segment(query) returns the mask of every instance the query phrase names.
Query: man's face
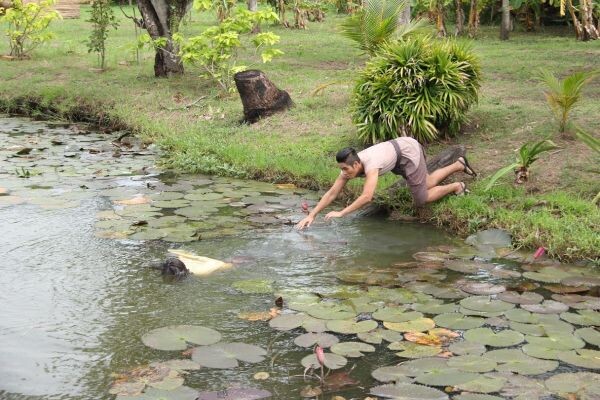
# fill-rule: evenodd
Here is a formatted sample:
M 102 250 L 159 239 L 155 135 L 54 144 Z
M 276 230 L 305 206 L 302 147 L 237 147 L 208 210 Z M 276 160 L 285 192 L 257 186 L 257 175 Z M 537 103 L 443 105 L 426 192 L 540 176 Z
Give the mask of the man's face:
M 341 170 L 343 176 L 347 179 L 351 179 L 356 177 L 361 171 L 361 163 L 357 161 L 356 161 L 351 165 L 344 163 L 338 163 L 338 165 Z

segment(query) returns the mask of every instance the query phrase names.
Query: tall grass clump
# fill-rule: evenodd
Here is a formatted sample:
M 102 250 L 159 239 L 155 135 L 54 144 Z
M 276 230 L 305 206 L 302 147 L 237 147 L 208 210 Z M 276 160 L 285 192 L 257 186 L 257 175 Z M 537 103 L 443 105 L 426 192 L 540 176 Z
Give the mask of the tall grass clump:
M 354 123 L 357 125 L 359 137 L 364 143 L 375 143 L 401 136 L 411 136 L 421 142 L 433 142 L 441 136 L 456 134 L 466 119 L 466 113 L 470 106 L 477 102 L 481 73 L 479 61 L 467 43 L 460 43 L 454 40 L 438 40 L 428 36 L 414 36 L 384 44 L 360 74 L 354 89 L 351 105 Z

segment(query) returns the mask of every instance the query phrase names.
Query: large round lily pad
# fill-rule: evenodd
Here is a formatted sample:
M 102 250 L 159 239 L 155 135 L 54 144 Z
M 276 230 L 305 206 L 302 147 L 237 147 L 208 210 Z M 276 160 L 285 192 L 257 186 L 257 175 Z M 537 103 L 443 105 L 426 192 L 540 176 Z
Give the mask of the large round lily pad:
M 176 325 L 156 329 L 147 333 L 142 336 L 142 341 L 145 345 L 155 349 L 168 351 L 183 350 L 187 349 L 187 343 L 199 345 L 211 345 L 221 340 L 221 334 L 217 331 L 206 327 L 190 325 Z
M 400 364 L 396 366 L 398 368 L 398 372 L 410 377 L 414 377 L 424 373 L 444 370 L 448 368 L 446 359 L 435 357 L 427 357 L 429 358 L 424 358 L 407 361 Z
M 392 322 L 404 322 L 414 320 L 423 317 L 422 313 L 416 311 L 410 312 L 405 312 L 404 308 L 398 307 L 384 307 L 379 309 L 371 315 L 373 318 L 381 321 Z
M 347 363 L 347 359 L 341 355 L 330 353 L 324 353 L 324 366 L 328 368 L 333 370 L 343 368 Z M 311 354 L 301 359 L 301 364 L 306 368 L 320 369 L 321 365 L 319 363 L 315 354 Z
M 328 320 L 327 323 L 327 329 L 333 332 L 344 334 L 355 334 L 363 332 L 367 332 L 371 331 L 379 326 L 376 321 L 370 320 L 360 321 L 358 322 L 354 320 Z
M 403 338 L 402 334 L 398 332 L 382 328 L 378 328 L 368 332 L 360 332 L 356 335 L 359 339 L 365 342 L 375 344 L 381 344 L 383 340 L 388 342 L 392 342 L 401 341 Z
M 592 327 L 585 328 L 581 328 L 575 331 L 575 335 L 579 337 L 589 344 L 594 345 L 600 347 L 600 332 Z
M 482 357 L 477 355 L 464 355 L 462 356 L 457 356 L 449 358 L 447 363 L 449 367 L 457 368 L 462 371 L 469 372 L 488 372 L 494 370 L 497 365 L 495 361 L 488 359 Z
M 173 390 L 163 390 L 151 387 L 147 387 L 141 395 L 137 396 L 117 396 L 115 400 L 163 400 L 167 399 L 172 400 L 196 400 L 198 396 L 198 391 L 189 387 L 181 386 Z
M 548 283 L 560 283 L 564 279 L 572 276 L 572 273 L 556 267 L 552 267 L 548 266 L 550 267 L 545 267 L 536 272 L 532 272 L 530 271 L 523 273 L 523 277 L 530 279 L 541 282 Z
M 428 314 L 439 314 L 452 313 L 458 310 L 458 306 L 453 303 L 448 303 L 444 304 L 439 302 L 429 302 L 427 303 L 416 303 L 411 306 L 416 311 Z
M 536 375 L 552 371 L 558 367 L 558 362 L 546 360 L 542 360 L 528 356 L 518 349 L 503 349 L 499 350 L 494 350 L 486 353 L 482 356 L 498 363 L 496 370 L 502 372 L 511 372 L 524 375 Z
M 334 303 L 322 302 L 310 307 L 305 310 L 306 313 L 316 318 L 330 320 L 344 320 L 356 317 L 356 313 L 350 306 Z
M 569 350 L 582 348 L 585 346 L 585 342 L 578 337 L 570 333 L 558 332 L 556 333 L 552 333 L 547 336 L 543 337 L 530 336 L 526 336 L 526 341 L 531 344 L 558 350 Z
M 436 325 L 447 328 L 452 329 L 457 329 L 461 330 L 470 329 L 476 328 L 481 326 L 486 322 L 483 318 L 467 316 L 460 313 L 448 313 L 435 316 L 433 319 Z
M 192 360 L 205 367 L 223 369 L 234 368 L 239 365 L 238 360 L 250 363 L 256 363 L 262 361 L 267 353 L 264 349 L 254 345 L 236 342 L 230 343 L 221 343 L 208 346 L 196 347 L 192 352 Z
M 504 372 L 502 373 L 489 373 L 485 375 L 487 376 L 501 378 L 506 380 L 500 392 L 501 395 L 516 400 L 538 400 L 545 399 L 552 394 L 547 389 L 543 381 L 525 376 Z
M 261 389 L 232 387 L 234 388 L 227 388 L 223 390 L 213 391 L 202 391 L 198 393 L 196 400 L 237 400 L 241 399 L 246 400 L 255 400 L 271 398 L 272 394 L 268 391 Z
M 400 383 L 396 384 L 387 384 L 371 388 L 370 393 L 371 394 L 378 397 L 387 398 L 398 400 L 448 400 L 448 396 L 443 392 L 439 390 L 425 386 L 408 383 Z
M 352 358 L 361 357 L 365 354 L 362 353 L 370 353 L 375 351 L 375 349 L 372 345 L 361 342 L 341 342 L 335 344 L 331 346 L 331 350 L 333 353 L 347 357 L 354 357 Z
M 577 349 L 579 350 L 561 353 L 559 359 L 564 362 L 583 368 L 600 370 L 600 351 L 596 350 L 588 349 Z
M 372 377 L 377 380 L 385 383 L 389 382 L 404 383 L 409 383 L 414 380 L 406 375 L 405 375 L 401 367 L 397 366 L 387 366 L 378 368 L 371 373 Z
M 327 348 L 339 342 L 339 339 L 334 335 L 329 334 L 325 333 L 307 333 L 297 337 L 294 341 L 295 344 L 302 347 L 313 347 L 314 345 L 318 345 L 323 348 Z
M 475 282 L 467 281 L 459 284 L 458 287 L 465 292 L 472 294 L 479 295 L 489 295 L 498 294 L 506 291 L 506 287 L 502 285 L 497 285 L 492 283 L 486 282 Z
M 525 305 L 530 304 L 537 304 L 543 301 L 544 297 L 538 293 L 530 292 L 525 292 L 521 294 L 517 292 L 513 291 L 506 291 L 508 292 L 500 293 L 497 297 L 498 299 L 509 303 Z
M 420 358 L 431 357 L 441 353 L 442 349 L 438 346 L 423 345 L 411 342 L 401 341 L 403 342 L 393 342 L 388 345 L 388 349 L 395 351 L 397 356 L 405 358 L 412 358 L 410 359 Z
M 418 383 L 434 386 L 453 386 L 475 380 L 479 376 L 477 373 L 469 372 L 465 372 L 456 368 L 448 368 L 444 370 L 426 373 L 417 376 L 414 380 Z
M 274 318 L 269 321 L 269 326 L 277 330 L 283 331 L 287 331 L 301 327 L 307 315 L 299 313 L 300 314 L 283 314 L 278 316 Z
M 448 349 L 453 353 L 457 355 L 479 355 L 483 354 L 486 350 L 486 348 L 484 344 L 463 340 L 465 341 L 459 341 L 451 344 Z
M 600 374 L 588 372 L 578 372 L 576 373 L 564 373 L 558 374 L 546 379 L 545 384 L 550 391 L 566 399 L 573 398 L 573 394 L 577 399 L 588 400 L 593 400 L 599 398 L 598 394 L 600 393 Z
M 528 343 L 522 347 L 522 351 L 529 356 L 541 359 L 548 360 L 559 360 L 561 355 L 566 350 L 562 350 L 554 349 L 550 348 L 539 345 Z
M 600 326 L 600 312 L 589 310 L 578 310 L 577 313 L 573 313 L 567 312 L 560 314 L 561 319 L 562 319 L 573 324 L 587 326 Z
M 475 379 L 471 381 L 464 383 L 456 385 L 457 388 L 470 392 L 484 393 L 488 393 L 499 392 L 503 387 L 506 383 L 507 379 L 503 377 L 493 376 L 486 374 L 479 376 Z
M 460 301 L 461 306 L 470 310 L 486 312 L 504 312 L 514 308 L 514 304 L 509 303 L 499 300 L 494 300 L 487 296 L 473 296 L 464 299 Z
M 468 309 L 464 307 L 459 307 L 459 312 L 467 316 L 476 316 L 488 318 L 499 317 L 503 315 L 502 311 L 498 312 L 486 311 L 479 311 Z
M 470 393 L 463 393 L 459 395 L 454 397 L 453 396 L 453 400 L 504 400 L 504 398 L 496 396 L 486 394 Z
M 504 330 L 496 332 L 489 328 L 474 328 L 476 329 L 469 330 L 464 333 L 465 340 L 494 347 L 507 347 L 516 345 L 524 341 L 524 335 L 519 332 L 511 330 Z
M 534 313 L 543 314 L 559 314 L 568 310 L 569 306 L 557 301 L 551 300 L 545 300 L 540 304 L 522 304 L 521 308 Z
M 400 332 L 423 332 L 431 329 L 435 327 L 435 323 L 432 319 L 426 318 L 417 318 L 417 319 L 410 321 L 398 323 L 388 322 L 384 322 L 383 325 L 388 329 Z

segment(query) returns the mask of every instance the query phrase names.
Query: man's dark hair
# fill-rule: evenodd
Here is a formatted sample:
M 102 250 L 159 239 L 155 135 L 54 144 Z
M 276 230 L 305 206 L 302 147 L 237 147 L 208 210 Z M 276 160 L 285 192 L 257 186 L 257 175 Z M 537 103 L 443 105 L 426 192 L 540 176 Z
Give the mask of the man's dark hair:
M 353 148 L 348 147 L 341 149 L 336 155 L 336 161 L 339 163 L 344 163 L 349 165 L 353 165 L 356 162 L 360 162 L 360 158 L 359 158 L 355 149 Z

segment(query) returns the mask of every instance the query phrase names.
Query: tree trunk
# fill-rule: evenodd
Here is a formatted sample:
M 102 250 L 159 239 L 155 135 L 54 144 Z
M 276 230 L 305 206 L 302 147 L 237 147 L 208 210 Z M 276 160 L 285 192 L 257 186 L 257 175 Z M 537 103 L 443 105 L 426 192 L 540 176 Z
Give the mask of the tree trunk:
M 406 25 L 410 23 L 411 17 L 411 11 L 410 2 L 408 2 L 406 6 L 399 15 L 399 23 L 402 25 Z
M 464 31 L 464 24 L 465 16 L 464 11 L 462 5 L 462 0 L 455 0 L 456 16 L 456 21 L 455 36 L 462 35 Z
M 447 32 L 445 24 L 444 15 L 444 9 L 442 1 L 437 0 L 439 1 L 438 2 L 436 6 L 436 22 L 437 36 L 440 37 L 445 37 L 447 36 Z
M 469 37 L 473 38 L 477 35 L 479 24 L 479 17 L 478 0 L 471 0 L 469 14 L 468 29 L 469 33 Z
M 234 74 L 234 78 L 244 109 L 244 122 L 251 123 L 257 122 L 259 119 L 290 108 L 293 104 L 291 98 L 287 92 L 279 89 L 259 70 L 248 70 Z
M 154 69 L 156 77 L 168 77 L 172 75 L 180 75 L 184 73 L 183 64 L 179 55 L 179 48 L 172 38 L 173 33 L 178 32 L 180 23 L 186 13 L 192 5 L 192 0 L 137 0 L 137 4 L 142 16 L 145 28 L 150 36 L 153 40 L 162 39 L 166 40 L 166 44 L 161 47 L 156 47 L 156 51 Z
M 503 40 L 508 40 L 509 38 L 510 24 L 510 15 L 509 0 L 502 0 L 502 18 L 500 35 L 500 39 Z
M 580 13 L 583 30 L 583 36 L 582 40 L 586 41 L 589 40 L 596 40 L 600 38 L 600 34 L 598 30 L 594 24 L 593 13 L 593 8 L 594 6 L 592 0 L 580 0 Z
M 248 10 L 251 12 L 256 12 L 258 9 L 258 0 L 247 0 Z M 257 22 L 252 29 L 251 33 L 256 34 L 256 33 L 260 33 L 260 26 Z

